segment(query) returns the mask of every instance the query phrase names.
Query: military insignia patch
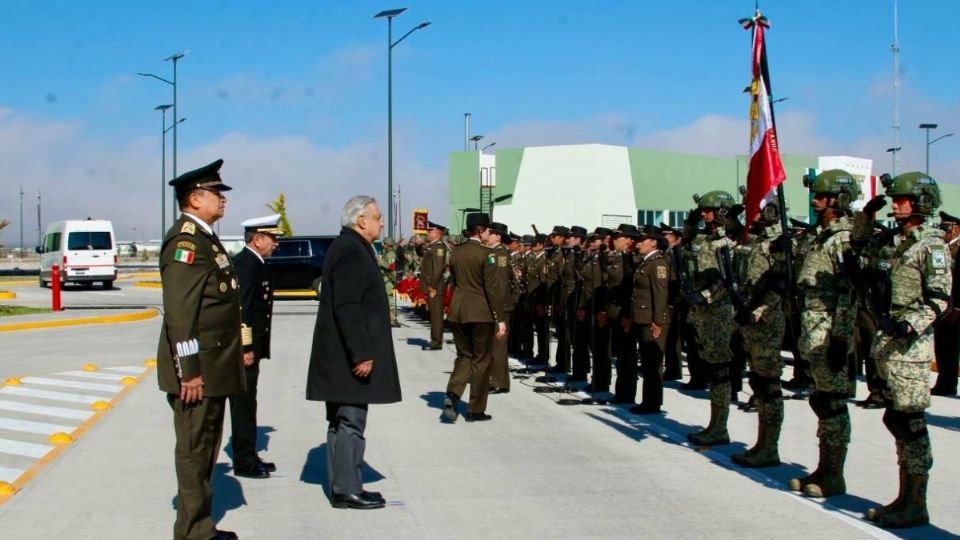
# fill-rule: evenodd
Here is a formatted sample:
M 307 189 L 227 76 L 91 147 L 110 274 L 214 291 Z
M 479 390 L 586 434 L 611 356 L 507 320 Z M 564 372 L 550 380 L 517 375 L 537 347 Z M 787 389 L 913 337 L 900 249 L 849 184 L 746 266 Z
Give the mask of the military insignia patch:
M 664 266 L 658 266 L 657 269 L 657 278 L 660 279 L 665 279 L 668 277 L 667 274 L 667 268 Z
M 182 248 L 190 250 L 196 250 L 196 246 L 194 243 L 187 241 L 180 241 L 177 245 L 178 248 Z
M 220 251 L 217 245 L 216 244 L 212 244 L 214 245 L 211 245 L 212 249 L 215 253 Z
M 231 285 L 233 289 L 237 289 L 238 285 L 238 283 L 236 279 L 234 277 L 231 281 Z
M 180 233 L 182 233 L 194 235 L 196 232 L 196 227 L 195 223 L 191 222 L 185 222 L 180 229 Z
M 500 267 L 505 267 L 508 265 L 508 261 L 506 256 L 498 256 L 497 259 L 497 265 Z
M 221 253 L 216 255 L 215 260 L 221 270 L 222 269 L 228 267 L 230 264 L 229 260 L 226 255 Z
M 490 252 L 487 257 L 487 263 L 488 265 L 492 265 L 496 264 L 496 258 L 494 254 Z
M 443 256 L 444 254 L 444 250 L 441 248 L 437 250 L 436 253 L 437 256 Z
M 177 249 L 174 256 L 174 261 L 189 264 L 193 264 L 195 257 L 195 252 L 191 250 L 183 249 Z
M 945 251 L 939 247 L 931 248 L 929 263 L 931 273 L 937 275 L 941 275 L 945 273 L 947 268 L 947 259 Z
M 222 281 L 219 285 L 219 289 L 221 293 L 225 293 L 227 290 L 227 284 L 223 282 Z

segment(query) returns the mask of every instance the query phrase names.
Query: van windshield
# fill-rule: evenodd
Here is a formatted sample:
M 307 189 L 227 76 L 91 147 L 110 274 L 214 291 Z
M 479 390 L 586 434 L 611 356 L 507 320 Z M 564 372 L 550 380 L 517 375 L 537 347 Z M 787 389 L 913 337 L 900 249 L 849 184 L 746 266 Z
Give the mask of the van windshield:
M 68 236 L 68 242 L 67 249 L 72 251 L 95 250 L 109 250 L 113 248 L 112 244 L 111 233 L 104 231 L 92 231 L 88 232 L 70 232 Z

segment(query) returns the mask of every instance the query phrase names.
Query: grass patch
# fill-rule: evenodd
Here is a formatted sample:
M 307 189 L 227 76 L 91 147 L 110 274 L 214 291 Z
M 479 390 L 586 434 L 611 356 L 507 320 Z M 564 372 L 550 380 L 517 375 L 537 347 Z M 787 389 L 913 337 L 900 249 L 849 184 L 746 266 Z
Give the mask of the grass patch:
M 0 317 L 40 313 L 47 313 L 51 311 L 49 308 L 41 308 L 20 306 L 0 305 Z

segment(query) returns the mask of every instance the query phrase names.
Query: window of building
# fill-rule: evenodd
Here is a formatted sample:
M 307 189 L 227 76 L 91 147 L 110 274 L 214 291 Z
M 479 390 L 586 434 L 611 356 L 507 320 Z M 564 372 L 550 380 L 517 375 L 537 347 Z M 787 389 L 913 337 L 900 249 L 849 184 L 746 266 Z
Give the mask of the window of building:
M 684 221 L 687 217 L 689 213 L 688 211 L 669 211 L 668 215 L 669 219 L 667 222 L 671 227 L 681 227 Z
M 644 225 L 657 226 L 662 220 L 662 211 L 656 210 L 638 210 L 638 225 Z

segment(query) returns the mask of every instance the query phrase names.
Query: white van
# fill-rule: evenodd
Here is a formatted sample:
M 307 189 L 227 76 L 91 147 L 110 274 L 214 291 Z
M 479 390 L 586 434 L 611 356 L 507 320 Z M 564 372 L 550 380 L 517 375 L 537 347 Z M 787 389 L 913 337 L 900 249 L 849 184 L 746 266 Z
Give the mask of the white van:
M 52 222 L 47 226 L 42 245 L 38 250 L 41 254 L 39 281 L 40 287 L 46 287 L 50 281 L 52 268 L 55 264 L 60 266 L 61 283 L 82 283 L 90 286 L 94 282 L 101 282 L 104 289 L 111 289 L 117 277 L 117 257 L 115 247 L 113 226 L 109 220 L 71 220 Z

